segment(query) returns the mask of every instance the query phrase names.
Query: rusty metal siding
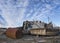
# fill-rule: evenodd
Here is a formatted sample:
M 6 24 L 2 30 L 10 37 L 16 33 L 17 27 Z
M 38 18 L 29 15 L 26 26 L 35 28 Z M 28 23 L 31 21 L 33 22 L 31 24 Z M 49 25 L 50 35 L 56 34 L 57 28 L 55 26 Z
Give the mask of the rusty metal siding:
M 13 38 L 20 38 L 22 35 L 22 30 L 20 29 L 13 28 L 9 28 L 8 30 L 7 28 L 6 34 L 8 37 Z

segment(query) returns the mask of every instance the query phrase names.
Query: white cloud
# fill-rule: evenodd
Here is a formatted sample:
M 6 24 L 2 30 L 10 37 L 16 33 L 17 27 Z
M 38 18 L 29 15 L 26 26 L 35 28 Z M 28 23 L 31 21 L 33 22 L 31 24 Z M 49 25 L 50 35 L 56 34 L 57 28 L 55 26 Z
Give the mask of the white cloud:
M 55 4 L 60 4 L 58 0 L 53 0 L 53 1 L 50 0 L 40 0 L 43 1 L 40 3 L 39 0 L 35 0 L 36 1 L 36 3 L 32 2 L 32 0 L 31 0 L 31 2 L 29 2 L 29 0 L 16 0 L 16 2 L 14 2 L 14 0 L 8 0 L 8 1 L 0 0 L 0 7 L 3 12 L 2 12 L 2 14 L 1 14 L 7 22 L 8 23 L 8 28 L 9 26 L 20 26 L 21 23 L 22 23 L 24 20 L 33 20 L 34 19 L 35 20 L 36 19 L 36 20 L 40 20 L 41 18 L 46 18 L 47 16 L 51 16 L 52 14 L 51 14 L 51 10 L 54 9 L 56 6 Z M 50 4 L 45 3 L 45 2 L 53 2 L 52 5 Z M 29 6 L 30 9 L 28 11 L 25 10 L 27 9 L 27 6 Z M 25 14 L 26 11 L 28 14 Z M 26 19 L 24 17 L 26 15 Z M 44 4 L 42 2 L 44 2 Z M 31 3 L 33 3 L 32 5 Z M 30 12 L 28 13 L 28 11 Z M 29 17 L 31 15 L 31 17 Z M 54 5 L 52 6 L 52 5 Z M 37 2 L 38 2 L 38 3 Z M 30 3 L 30 4 L 29 3 Z M 37 4 L 36 3 L 37 3 Z M 36 5 L 35 5 L 36 4 Z M 32 12 L 33 12 L 33 13 Z M 33 16 L 32 16 L 33 15 Z M 29 18 L 28 17 L 29 17 Z M 24 19 L 23 19 L 24 18 Z

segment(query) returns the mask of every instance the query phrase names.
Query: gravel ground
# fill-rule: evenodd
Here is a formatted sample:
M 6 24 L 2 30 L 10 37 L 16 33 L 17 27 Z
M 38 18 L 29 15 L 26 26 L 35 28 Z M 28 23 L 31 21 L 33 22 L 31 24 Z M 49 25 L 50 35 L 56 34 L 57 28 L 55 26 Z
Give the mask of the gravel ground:
M 0 43 L 60 43 L 60 36 L 51 36 L 47 37 L 49 36 L 45 36 L 41 37 L 43 36 L 38 37 L 30 35 L 25 35 L 20 39 L 13 39 L 9 38 L 4 35 L 0 35 Z

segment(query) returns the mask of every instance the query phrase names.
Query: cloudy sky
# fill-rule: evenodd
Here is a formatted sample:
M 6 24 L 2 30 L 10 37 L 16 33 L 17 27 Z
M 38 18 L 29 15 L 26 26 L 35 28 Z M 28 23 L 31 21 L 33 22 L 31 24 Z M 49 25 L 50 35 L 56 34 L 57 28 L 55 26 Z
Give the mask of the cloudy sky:
M 60 26 L 60 0 L 0 0 L 0 25 L 2 25 L 2 27 L 12 27 L 10 26 L 14 27 L 21 26 L 23 22 L 23 21 L 28 20 L 32 20 L 30 21 L 35 20 L 40 20 L 46 22 L 48 22 L 48 16 L 50 18 L 50 22 L 51 21 L 56 25 Z

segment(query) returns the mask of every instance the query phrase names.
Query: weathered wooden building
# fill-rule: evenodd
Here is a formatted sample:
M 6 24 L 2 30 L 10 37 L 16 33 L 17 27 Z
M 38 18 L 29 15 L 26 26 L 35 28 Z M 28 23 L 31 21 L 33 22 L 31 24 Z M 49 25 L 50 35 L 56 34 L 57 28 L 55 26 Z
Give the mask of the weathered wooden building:
M 23 23 L 23 27 L 26 32 L 27 30 L 27 34 L 29 31 L 31 34 L 40 35 L 57 35 L 59 31 L 59 29 L 55 29 L 53 26 L 52 22 L 48 23 L 49 24 L 39 21 L 26 21 Z
M 40 28 L 34 28 L 36 29 L 31 29 L 30 32 L 31 34 L 36 35 L 58 35 L 59 29 L 52 29 Z

